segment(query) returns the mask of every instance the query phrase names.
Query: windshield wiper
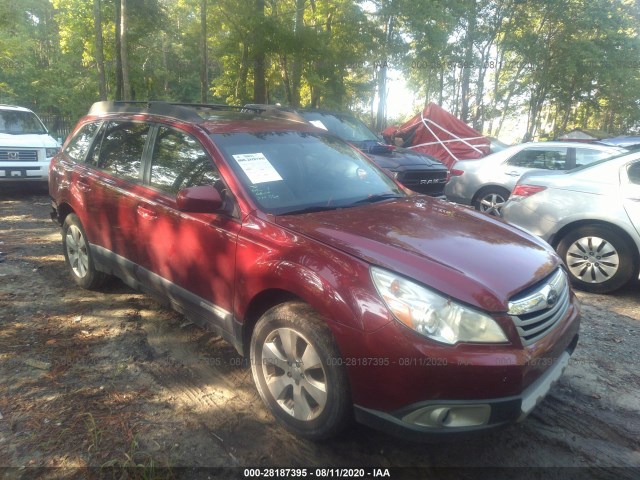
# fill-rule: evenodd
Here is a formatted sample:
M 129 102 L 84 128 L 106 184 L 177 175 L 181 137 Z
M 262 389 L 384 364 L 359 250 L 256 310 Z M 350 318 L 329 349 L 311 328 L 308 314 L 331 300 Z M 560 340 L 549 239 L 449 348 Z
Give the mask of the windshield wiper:
M 302 214 L 333 210 L 334 210 L 342 207 L 335 205 L 328 206 L 327 205 L 319 205 L 315 206 L 306 207 L 301 209 L 288 211 L 282 213 L 279 215 L 285 215 Z
M 386 193 L 384 194 L 377 194 L 371 195 L 367 197 L 352 203 L 351 205 L 355 205 L 369 203 L 373 203 L 391 199 L 400 198 L 404 198 L 404 196 L 399 194 L 391 193 Z

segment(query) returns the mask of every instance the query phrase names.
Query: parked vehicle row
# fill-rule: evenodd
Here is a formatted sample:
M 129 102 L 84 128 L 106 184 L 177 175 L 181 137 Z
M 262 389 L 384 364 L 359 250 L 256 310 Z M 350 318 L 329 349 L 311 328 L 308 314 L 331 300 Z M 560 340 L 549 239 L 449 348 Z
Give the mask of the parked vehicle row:
M 638 278 L 640 261 L 640 153 L 633 153 L 601 161 L 566 173 L 528 174 L 520 179 L 503 209 L 503 216 L 505 220 L 543 238 L 556 249 L 565 263 L 572 281 L 576 287 L 590 292 L 605 293 L 613 291 Z
M 513 188 L 520 177 L 526 172 L 547 170 L 562 171 L 569 170 L 592 163 L 601 159 L 625 152 L 623 148 L 593 144 L 584 144 L 573 142 L 530 142 L 507 148 L 478 160 L 458 161 L 451 170 L 451 179 L 445 187 L 445 194 L 448 200 L 473 207 L 480 211 L 495 215 L 499 215 Z
M 622 137 L 608 141 L 609 145 L 593 143 L 559 142 L 535 142 L 514 146 L 480 160 L 456 162 L 451 172 L 451 180 L 445 188 L 447 199 L 459 203 L 473 206 L 478 210 L 492 215 L 501 216 L 507 221 L 541 237 L 556 249 L 567 266 L 572 283 L 579 289 L 599 293 L 611 292 L 638 278 L 640 261 L 640 192 L 637 156 L 623 155 L 629 151 L 617 145 L 633 146 L 636 137 Z
M 526 418 L 563 372 L 578 341 L 579 308 L 560 257 L 543 241 L 497 219 L 423 195 L 411 195 L 355 147 L 305 122 L 267 115 L 261 110 L 238 111 L 221 106 L 193 106 L 155 102 L 147 104 L 99 102 L 80 121 L 51 165 L 50 177 L 53 217 L 61 226 L 63 251 L 72 279 L 83 288 L 97 288 L 112 274 L 168 303 L 200 325 L 216 331 L 250 359 L 255 386 L 272 414 L 293 432 L 312 439 L 328 438 L 346 427 L 352 419 L 406 437 L 439 437 L 489 429 Z

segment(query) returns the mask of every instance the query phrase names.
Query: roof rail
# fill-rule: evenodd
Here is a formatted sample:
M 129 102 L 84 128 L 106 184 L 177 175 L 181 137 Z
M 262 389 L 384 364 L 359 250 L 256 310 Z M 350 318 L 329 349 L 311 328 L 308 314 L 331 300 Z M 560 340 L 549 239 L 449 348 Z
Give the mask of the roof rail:
M 246 111 L 254 111 L 260 113 L 265 116 L 269 116 L 286 119 L 299 122 L 307 123 L 305 119 L 293 108 L 284 106 L 269 104 L 247 104 L 242 108 Z
M 182 103 L 159 101 L 101 101 L 93 104 L 89 111 L 89 115 L 96 115 L 108 113 L 145 113 L 174 118 L 195 123 L 201 123 L 207 119 L 198 113 L 209 110 L 224 110 L 245 111 L 249 110 L 259 112 L 259 109 L 219 104 L 187 103 Z

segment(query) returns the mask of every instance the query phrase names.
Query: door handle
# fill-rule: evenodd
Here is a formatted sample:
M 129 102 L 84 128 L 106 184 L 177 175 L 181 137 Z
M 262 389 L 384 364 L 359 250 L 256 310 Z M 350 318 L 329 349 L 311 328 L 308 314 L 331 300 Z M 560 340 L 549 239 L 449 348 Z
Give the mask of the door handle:
M 506 172 L 506 175 L 512 176 L 514 177 L 522 175 L 519 173 L 521 172 L 514 171 L 510 171 L 512 172 Z
M 138 205 L 137 208 L 137 213 L 143 218 L 147 220 L 153 220 L 157 219 L 157 213 L 153 210 L 143 205 Z

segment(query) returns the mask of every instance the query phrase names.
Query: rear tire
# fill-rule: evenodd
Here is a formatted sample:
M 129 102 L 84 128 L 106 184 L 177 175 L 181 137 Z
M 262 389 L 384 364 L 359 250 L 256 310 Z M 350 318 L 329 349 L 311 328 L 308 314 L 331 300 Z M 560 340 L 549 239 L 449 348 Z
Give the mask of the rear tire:
M 251 339 L 250 355 L 253 378 L 260 396 L 276 419 L 297 435 L 313 440 L 321 440 L 334 437 L 351 422 L 352 406 L 347 374 L 332 334 L 325 322 L 310 306 L 302 302 L 289 302 L 274 307 L 266 312 L 257 323 Z
M 95 289 L 103 285 L 107 277 L 106 273 L 96 270 L 86 233 L 78 217 L 74 214 L 69 214 L 65 219 L 62 230 L 62 236 L 64 256 L 72 277 L 75 282 L 84 289 Z
M 495 216 L 501 216 L 501 210 L 511 193 L 505 189 L 498 187 L 489 187 L 480 191 L 475 198 L 473 204 L 476 210 Z
M 616 232 L 599 226 L 584 226 L 570 232 L 562 238 L 558 245 L 557 250 L 568 269 L 572 284 L 578 289 L 594 293 L 608 293 L 620 288 L 630 281 L 638 271 L 637 256 L 627 240 Z

